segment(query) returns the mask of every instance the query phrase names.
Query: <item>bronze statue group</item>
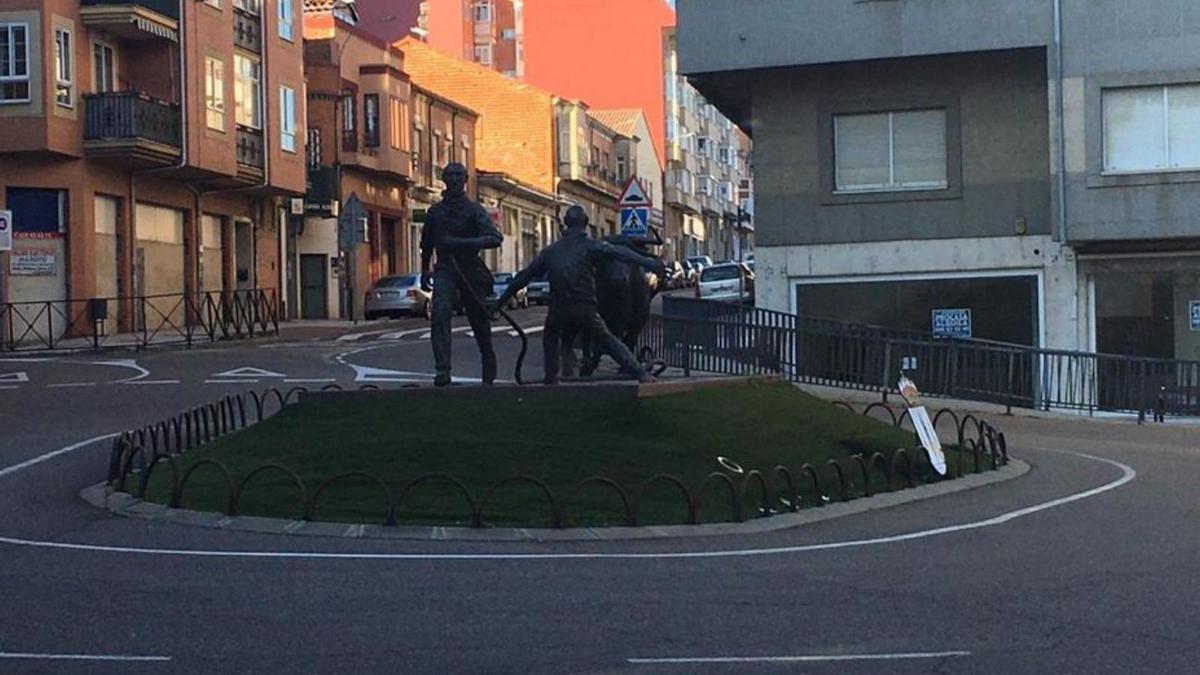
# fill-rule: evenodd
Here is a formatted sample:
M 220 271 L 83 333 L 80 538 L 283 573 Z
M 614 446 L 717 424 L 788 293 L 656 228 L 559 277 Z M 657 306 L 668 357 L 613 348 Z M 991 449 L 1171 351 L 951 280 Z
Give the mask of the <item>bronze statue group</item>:
M 483 250 L 500 247 L 504 238 L 485 210 L 466 195 L 467 169 L 460 163 L 451 163 L 443 170 L 444 199 L 429 210 L 421 235 L 422 285 L 433 289 L 431 342 L 436 368 L 435 386 L 445 386 L 451 383 L 451 318 L 458 307 L 464 309 L 482 357 L 482 384 L 489 385 L 495 381 L 497 368 L 489 317 L 496 307 L 503 307 L 531 281 L 544 275 L 550 284 L 549 310 L 543 333 L 545 384 L 557 384 L 560 374 L 560 353 L 566 356 L 564 376 L 574 374 L 573 346 L 579 339 L 591 349 L 580 373 L 589 376 L 595 369 L 602 353 L 610 355 L 627 375 L 644 382 L 653 379 L 632 352 L 639 332 L 646 322 L 653 290 L 643 273 L 630 273 L 630 267 L 641 268 L 662 276 L 666 268 L 660 260 L 645 253 L 643 245 L 619 238 L 613 241 L 592 239 L 588 233 L 589 220 L 585 209 L 574 205 L 565 212 L 563 237 L 541 251 L 532 262 L 513 279 L 504 293 L 489 307 L 494 278 L 478 254 Z M 597 286 L 609 300 L 602 307 Z M 436 263 L 430 275 L 430 264 L 436 252 Z M 620 338 L 609 328 L 616 325 Z

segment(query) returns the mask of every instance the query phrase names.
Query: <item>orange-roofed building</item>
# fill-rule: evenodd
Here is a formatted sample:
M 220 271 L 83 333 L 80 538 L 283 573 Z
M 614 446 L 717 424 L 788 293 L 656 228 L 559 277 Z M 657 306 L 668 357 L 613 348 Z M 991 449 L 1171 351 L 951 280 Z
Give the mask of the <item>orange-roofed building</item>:
M 413 84 L 436 96 L 462 104 L 479 115 L 473 149 L 479 200 L 491 213 L 505 237 L 503 248 L 485 253 L 487 263 L 495 271 L 513 271 L 527 264 L 555 235 L 556 197 L 558 187 L 555 141 L 556 104 L 560 99 L 550 92 L 518 82 L 484 66 L 450 56 L 415 38 L 408 38 L 395 44 L 405 53 L 405 69 Z M 436 165 L 444 166 L 444 162 L 434 159 Z

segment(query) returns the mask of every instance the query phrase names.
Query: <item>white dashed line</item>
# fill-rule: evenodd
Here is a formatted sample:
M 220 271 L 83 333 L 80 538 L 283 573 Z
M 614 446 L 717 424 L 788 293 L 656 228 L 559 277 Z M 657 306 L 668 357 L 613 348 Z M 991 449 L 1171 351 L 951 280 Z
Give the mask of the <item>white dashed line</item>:
M 286 378 L 282 381 L 286 383 L 310 383 L 314 384 L 321 383 L 332 383 L 336 382 L 336 378 Z
M 96 382 L 87 382 L 85 383 L 67 383 L 51 384 L 46 386 L 49 388 L 62 388 L 85 387 L 90 387 L 98 385 Z
M 136 385 L 166 385 L 179 384 L 181 380 L 133 380 L 129 381 L 124 381 L 118 382 L 115 384 Z
M 873 654 L 815 655 L 743 657 L 675 657 L 653 658 L 630 658 L 625 660 L 630 664 L 643 665 L 687 664 L 729 664 L 752 663 L 795 663 L 818 662 L 869 661 L 928 659 L 971 656 L 971 651 L 946 651 L 944 652 L 932 652 Z
M 81 661 L 128 662 L 164 662 L 171 661 L 173 657 L 165 656 L 139 655 L 117 655 L 83 654 L 39 653 L 0 652 L 0 659 L 27 660 L 58 660 Z

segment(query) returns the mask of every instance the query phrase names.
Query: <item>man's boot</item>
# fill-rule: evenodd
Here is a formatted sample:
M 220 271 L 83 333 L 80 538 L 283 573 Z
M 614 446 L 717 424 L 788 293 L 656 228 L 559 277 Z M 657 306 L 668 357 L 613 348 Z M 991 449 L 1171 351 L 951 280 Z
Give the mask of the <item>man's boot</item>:
M 452 381 L 451 373 L 447 371 L 439 371 L 436 375 L 434 381 L 435 387 L 444 387 L 450 385 Z
M 482 363 L 482 385 L 489 386 L 493 385 L 497 375 L 497 363 L 494 351 L 483 354 Z

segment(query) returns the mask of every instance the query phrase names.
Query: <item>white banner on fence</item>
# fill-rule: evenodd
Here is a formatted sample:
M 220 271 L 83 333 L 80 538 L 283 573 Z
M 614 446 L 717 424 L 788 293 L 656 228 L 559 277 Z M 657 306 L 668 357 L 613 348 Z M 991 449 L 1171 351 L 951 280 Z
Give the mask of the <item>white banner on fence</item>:
M 926 450 L 932 465 L 940 475 L 946 475 L 946 461 L 938 435 L 926 408 L 922 406 L 909 408 L 910 416 L 922 445 Z

